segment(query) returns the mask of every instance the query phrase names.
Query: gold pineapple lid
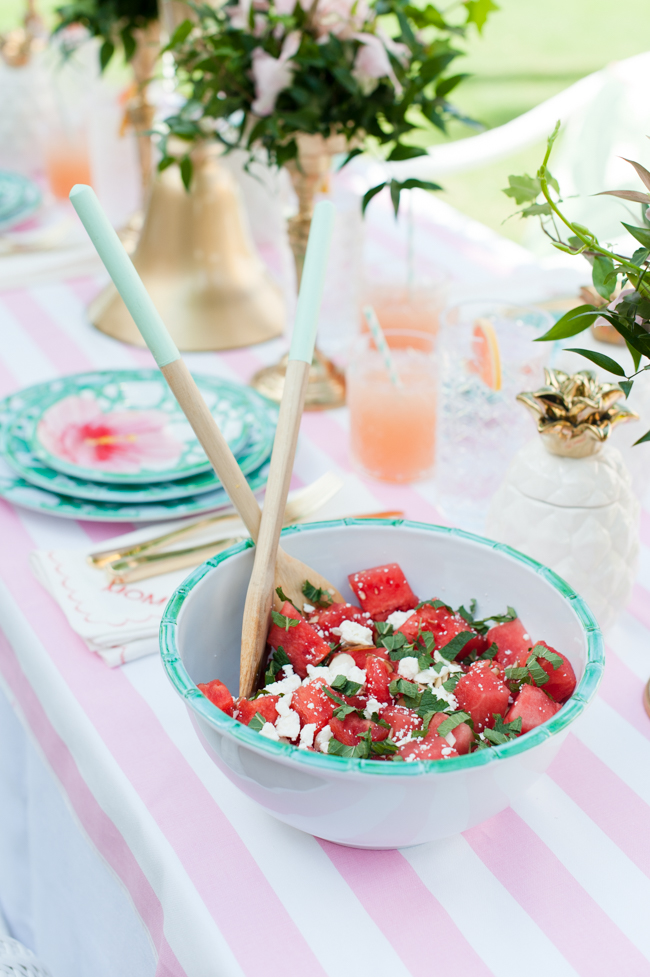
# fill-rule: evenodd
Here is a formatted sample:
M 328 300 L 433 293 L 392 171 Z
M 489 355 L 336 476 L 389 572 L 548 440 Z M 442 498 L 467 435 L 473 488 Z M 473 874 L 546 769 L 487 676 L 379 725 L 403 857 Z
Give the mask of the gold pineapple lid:
M 550 453 L 577 458 L 589 456 L 599 451 L 615 424 L 638 418 L 638 414 L 618 402 L 625 395 L 618 383 L 599 383 L 593 371 L 585 370 L 570 375 L 560 370 L 545 369 L 546 384 L 534 392 L 521 392 L 517 397 L 534 415 L 545 446 Z

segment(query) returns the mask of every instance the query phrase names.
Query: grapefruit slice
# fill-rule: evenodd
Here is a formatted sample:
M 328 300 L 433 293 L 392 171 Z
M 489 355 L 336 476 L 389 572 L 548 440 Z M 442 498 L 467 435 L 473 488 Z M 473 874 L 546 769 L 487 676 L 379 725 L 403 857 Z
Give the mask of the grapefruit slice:
M 472 337 L 473 368 L 490 389 L 500 390 L 502 385 L 501 368 L 501 360 L 498 341 L 495 330 L 491 322 L 486 318 L 478 318 L 475 323 Z

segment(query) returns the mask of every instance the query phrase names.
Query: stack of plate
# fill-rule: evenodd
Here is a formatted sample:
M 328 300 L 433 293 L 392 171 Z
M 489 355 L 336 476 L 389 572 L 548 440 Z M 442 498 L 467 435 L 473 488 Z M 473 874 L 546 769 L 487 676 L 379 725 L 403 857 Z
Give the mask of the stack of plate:
M 159 370 L 132 370 L 76 374 L 30 387 L 0 402 L 0 496 L 18 505 L 71 519 L 141 522 L 166 520 L 204 513 L 229 505 L 228 498 Z M 254 491 L 265 486 L 277 419 L 277 408 L 250 388 L 218 378 L 195 375 L 196 383 Z
M 0 171 L 0 231 L 4 231 L 25 220 L 37 209 L 41 201 L 41 192 L 37 184 L 22 175 L 9 171 Z

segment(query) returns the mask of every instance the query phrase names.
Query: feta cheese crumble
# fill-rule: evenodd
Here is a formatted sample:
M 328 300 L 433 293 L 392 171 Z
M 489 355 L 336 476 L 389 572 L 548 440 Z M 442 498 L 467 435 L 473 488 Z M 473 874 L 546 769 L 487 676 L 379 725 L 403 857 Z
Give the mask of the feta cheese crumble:
M 315 607 L 312 605 L 304 601 L 303 606 L 303 613 L 305 613 L 309 614 L 315 611 Z
M 301 685 L 301 680 L 299 676 L 295 675 L 292 665 L 285 665 L 283 670 L 286 677 L 281 680 L 269 684 L 265 687 L 265 691 L 269 694 L 280 695 L 289 695 Z
M 260 735 L 274 741 L 279 741 L 280 737 L 277 731 L 271 722 L 266 722 L 263 727 L 259 731 Z
M 372 715 L 380 712 L 384 705 L 374 698 L 370 697 L 368 700 L 364 711 L 364 715 L 366 719 L 371 719 Z
M 342 643 L 350 645 L 364 645 L 368 646 L 373 644 L 373 634 L 371 629 L 353 621 L 348 620 L 344 620 L 339 627 L 332 628 L 332 633 L 340 637 Z
M 312 724 L 306 724 L 301 730 L 300 735 L 299 748 L 306 749 L 313 746 L 314 740 L 314 736 L 316 728 L 316 723 Z
M 314 747 L 327 755 L 329 742 L 333 735 L 333 733 L 329 725 L 327 725 L 315 736 Z
M 364 685 L 366 680 L 366 672 L 356 666 L 354 659 L 349 655 L 345 653 L 340 653 L 334 657 L 328 668 L 330 682 L 335 680 L 337 676 L 342 675 L 348 680 Z
M 390 624 L 396 630 L 415 613 L 414 609 L 406 611 L 393 611 L 386 619 L 386 623 Z
M 409 656 L 399 660 L 398 669 L 398 674 L 407 679 L 413 681 L 420 671 L 418 660 L 418 658 Z
M 291 693 L 281 697 L 276 705 L 278 714 L 278 718 L 275 723 L 275 728 L 279 736 L 283 736 L 291 740 L 296 739 L 300 733 L 300 718 L 297 712 L 291 709 Z

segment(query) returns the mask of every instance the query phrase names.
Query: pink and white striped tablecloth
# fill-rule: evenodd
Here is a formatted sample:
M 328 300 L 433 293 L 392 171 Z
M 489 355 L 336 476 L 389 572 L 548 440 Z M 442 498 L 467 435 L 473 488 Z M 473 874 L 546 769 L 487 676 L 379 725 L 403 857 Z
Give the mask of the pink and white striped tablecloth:
M 155 655 L 111 671 L 69 629 L 60 610 L 35 582 L 27 563 L 30 550 L 102 540 L 130 527 L 67 521 L 15 508 L 0 500 L 0 669 L 4 688 L 59 783 L 81 827 L 127 891 L 152 940 L 159 977 L 318 977 L 428 977 L 450 973 L 457 977 L 601 977 L 650 975 L 650 725 L 640 698 L 650 671 L 650 514 L 645 513 L 640 577 L 631 604 L 609 635 L 607 669 L 599 697 L 572 732 L 546 776 L 511 809 L 454 839 L 405 851 L 373 852 L 342 848 L 299 833 L 266 816 L 223 777 L 203 751 Z M 97 280 L 73 279 L 0 294 L 0 395 L 60 374 L 92 369 L 152 365 L 148 353 L 114 343 L 85 324 L 83 306 L 97 291 Z M 524 278 L 535 264 L 523 251 L 436 203 L 429 206 L 419 226 L 430 260 L 444 265 L 462 282 L 505 283 L 516 268 Z M 344 410 L 305 416 L 296 466 L 297 482 L 306 482 L 328 470 L 350 470 Z M 275 360 L 281 347 L 274 343 L 241 351 L 187 356 L 191 368 L 245 381 L 260 364 Z M 399 488 L 367 482 L 370 492 L 389 509 L 402 508 L 411 519 L 437 520 L 431 485 Z M 387 261 L 395 244 L 388 214 L 378 209 L 371 240 L 370 261 Z

